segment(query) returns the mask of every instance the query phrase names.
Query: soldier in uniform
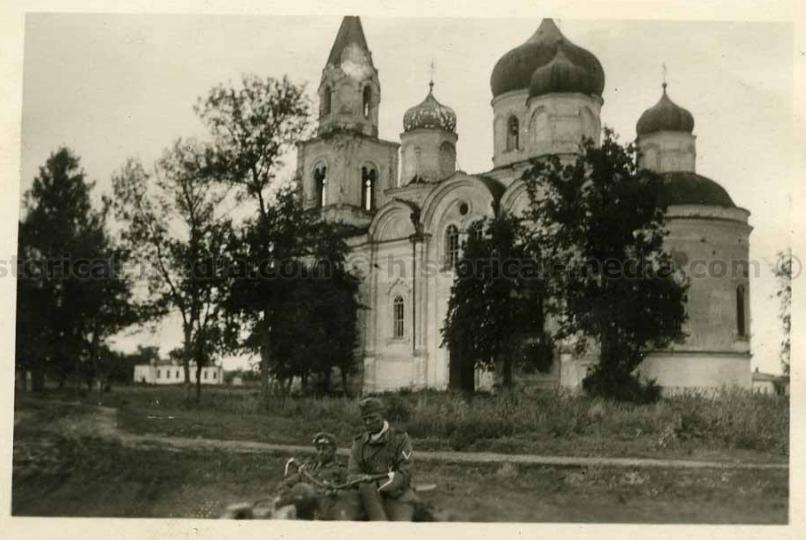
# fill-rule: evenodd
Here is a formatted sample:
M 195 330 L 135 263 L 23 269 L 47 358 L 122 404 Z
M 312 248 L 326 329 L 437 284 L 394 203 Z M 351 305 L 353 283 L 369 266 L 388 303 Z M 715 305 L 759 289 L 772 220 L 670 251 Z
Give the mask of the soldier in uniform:
M 326 432 L 319 432 L 314 435 L 312 442 L 316 450 L 316 457 L 305 462 L 300 469 L 305 471 L 318 480 L 333 484 L 340 484 L 345 482 L 347 477 L 347 472 L 343 465 L 336 458 L 336 439 L 334 435 Z M 286 477 L 283 482 L 283 488 L 290 488 L 299 483 L 304 481 L 303 476 L 298 472 Z
M 347 470 L 336 458 L 336 437 L 328 432 L 319 432 L 314 435 L 313 442 L 316 449 L 316 457 L 305 462 L 296 473 L 290 474 L 283 480 L 280 491 L 281 497 L 281 504 L 294 504 L 298 510 L 298 517 L 305 519 L 312 519 L 316 517 L 323 519 L 338 519 L 339 516 L 333 516 L 336 504 L 335 494 L 324 493 L 320 486 L 314 486 L 307 482 L 302 473 L 303 470 L 317 480 L 331 484 L 343 484 L 347 479 Z M 334 514 L 343 514 L 340 508 Z
M 361 401 L 359 405 L 365 431 L 354 439 L 348 466 L 348 473 L 351 478 L 388 473 L 388 479 L 375 482 L 360 484 L 359 490 L 365 509 L 370 520 L 412 521 L 417 498 L 411 487 L 412 448 L 408 435 L 392 426 L 385 420 L 383 403 L 377 398 L 371 397 Z

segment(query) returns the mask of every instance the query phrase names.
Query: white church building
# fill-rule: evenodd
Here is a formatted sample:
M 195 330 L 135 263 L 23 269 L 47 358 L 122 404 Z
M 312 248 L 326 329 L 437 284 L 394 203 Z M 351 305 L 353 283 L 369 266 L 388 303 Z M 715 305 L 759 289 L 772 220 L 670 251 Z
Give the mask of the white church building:
M 530 204 L 521 176 L 530 159 L 549 154 L 574 155 L 583 137 L 600 138 L 605 72 L 593 53 L 569 41 L 551 19 L 545 19 L 525 43 L 503 54 L 491 72 L 492 170 L 473 175 L 456 169 L 457 120 L 454 111 L 436 99 L 432 86 L 423 100 L 405 113 L 399 140 L 389 141 L 378 138 L 378 114 L 381 101 L 380 79 L 358 17 L 344 17 L 326 62 L 319 87 L 319 120 L 317 136 L 298 145 L 298 175 L 302 179 L 305 207 L 320 208 L 327 219 L 352 224 L 358 233 L 349 238 L 349 263 L 362 276 L 361 302 L 370 308 L 359 312 L 365 392 L 404 388 L 444 388 L 448 385 L 450 351 L 440 345 L 455 264 L 469 225 L 502 210 L 518 216 Z M 693 115 L 670 100 L 665 83 L 658 102 L 637 119 L 636 134 L 644 165 L 664 177 L 668 228 L 667 247 L 690 276 L 685 341 L 651 354 L 640 369 L 666 389 L 729 386 L 751 387 L 748 256 L 749 212 L 736 206 L 728 193 L 717 182 L 696 173 L 696 140 Z M 579 358 L 558 347 L 546 383 L 577 387 L 596 355 Z

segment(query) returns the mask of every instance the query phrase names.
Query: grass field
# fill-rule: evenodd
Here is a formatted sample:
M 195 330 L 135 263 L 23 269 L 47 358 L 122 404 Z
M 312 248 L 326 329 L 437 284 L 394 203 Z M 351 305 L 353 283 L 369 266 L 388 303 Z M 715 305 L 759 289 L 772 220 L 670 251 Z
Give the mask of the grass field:
M 587 456 L 641 457 L 786 462 L 788 458 L 789 398 L 735 391 L 718 395 L 692 394 L 673 397 L 649 406 L 617 404 L 556 391 L 518 392 L 507 395 L 478 397 L 470 402 L 449 394 L 430 392 L 385 395 L 390 419 L 410 433 L 416 449 Z M 335 433 L 342 446 L 349 446 L 352 437 L 361 430 L 356 401 L 345 398 L 305 398 L 271 399 L 264 411 L 257 389 L 204 387 L 201 404 L 186 404 L 182 387 L 117 387 L 102 396 L 72 391 L 51 392 L 49 396 L 116 407 L 121 428 L 131 432 L 235 440 L 246 440 L 307 445 L 313 432 L 325 430 Z
M 71 426 L 71 421 L 93 412 L 91 405 L 64 405 L 63 401 L 27 397 L 17 399 L 14 441 L 14 463 L 12 483 L 12 514 L 19 516 L 188 517 L 216 517 L 228 503 L 254 499 L 274 493 L 286 456 L 236 453 L 211 450 L 182 451 L 130 448 L 80 429 L 52 430 L 55 425 Z M 476 466 L 417 463 L 415 477 L 439 485 L 427 498 L 461 521 L 620 522 L 665 523 L 781 523 L 787 522 L 788 474 L 786 470 L 710 470 L 534 467 L 505 465 Z

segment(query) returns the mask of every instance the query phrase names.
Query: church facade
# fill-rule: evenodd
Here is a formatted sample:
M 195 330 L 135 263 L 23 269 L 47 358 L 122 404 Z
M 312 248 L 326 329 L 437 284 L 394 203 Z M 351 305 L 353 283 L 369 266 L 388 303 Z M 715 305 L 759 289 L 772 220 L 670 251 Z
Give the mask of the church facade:
M 433 83 L 424 100 L 405 113 L 399 142 L 378 138 L 378 113 L 381 102 L 381 84 L 359 18 L 344 17 L 326 62 L 319 88 L 319 126 L 315 137 L 298 145 L 298 169 L 306 209 L 319 209 L 325 218 L 351 225 L 357 233 L 350 237 L 349 265 L 362 277 L 360 322 L 361 336 L 357 354 L 363 359 L 364 391 L 382 391 L 403 388 L 446 388 L 449 381 L 450 351 L 440 343 L 453 277 L 453 268 L 470 224 L 502 210 L 518 216 L 528 207 L 528 197 L 520 177 L 532 158 L 550 154 L 573 156 L 584 136 L 599 141 L 605 72 L 594 54 L 570 42 L 551 19 L 544 19 L 532 37 L 500 58 L 491 75 L 493 169 L 477 175 L 456 169 L 456 114 L 433 96 Z M 749 326 L 748 211 L 737 207 L 721 185 L 695 172 L 696 152 L 693 115 L 669 99 L 665 83 L 659 102 L 641 115 L 636 129 L 644 167 L 662 174 L 667 202 L 667 248 L 690 277 L 685 341 L 651 354 L 639 369 L 666 389 L 751 386 Z M 580 358 L 558 346 L 545 384 L 577 387 L 596 358 L 595 350 Z

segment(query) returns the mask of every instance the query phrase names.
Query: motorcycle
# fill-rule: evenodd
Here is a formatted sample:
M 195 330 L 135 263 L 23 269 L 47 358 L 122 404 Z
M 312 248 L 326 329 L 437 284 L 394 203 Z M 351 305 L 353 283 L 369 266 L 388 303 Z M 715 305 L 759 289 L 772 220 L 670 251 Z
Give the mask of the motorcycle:
M 277 496 L 260 498 L 252 502 L 245 502 L 229 505 L 221 516 L 222 519 L 323 520 L 339 520 L 362 521 L 367 519 L 357 488 L 362 484 L 388 480 L 389 473 L 362 476 L 343 483 L 334 483 L 321 480 L 315 477 L 307 471 L 304 464 L 300 464 L 295 458 L 290 458 L 285 465 L 284 477 L 288 477 L 291 467 L 295 468 L 302 481 L 291 488 L 288 493 Z M 419 500 L 415 505 L 414 521 L 438 521 L 438 513 L 428 504 Z M 436 484 L 422 484 L 412 487 L 416 494 L 436 490 Z

